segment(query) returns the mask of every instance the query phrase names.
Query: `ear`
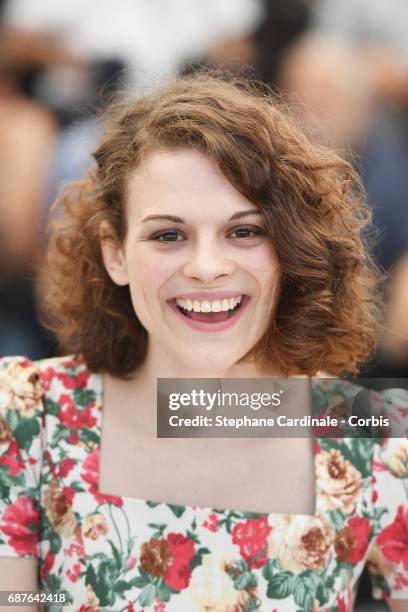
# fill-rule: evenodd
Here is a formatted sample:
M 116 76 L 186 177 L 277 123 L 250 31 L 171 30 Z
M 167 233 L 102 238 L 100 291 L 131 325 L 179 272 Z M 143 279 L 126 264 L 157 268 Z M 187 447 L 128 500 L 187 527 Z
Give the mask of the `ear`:
M 104 263 L 106 269 L 113 282 L 118 285 L 124 286 L 129 284 L 129 280 L 128 275 L 125 255 L 123 245 L 114 237 L 115 235 L 113 230 L 107 221 L 103 221 L 100 226 L 100 230 L 99 230 L 101 250 Z

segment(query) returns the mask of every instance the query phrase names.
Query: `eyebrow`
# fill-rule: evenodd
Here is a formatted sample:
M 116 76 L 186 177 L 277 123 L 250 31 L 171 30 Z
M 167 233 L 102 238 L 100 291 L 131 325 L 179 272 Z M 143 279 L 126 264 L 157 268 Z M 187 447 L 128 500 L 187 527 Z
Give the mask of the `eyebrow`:
M 171 215 L 150 215 L 141 220 L 142 223 L 153 220 L 166 220 L 171 221 L 176 223 L 185 224 L 185 221 L 181 218 L 177 216 Z M 251 215 L 261 215 L 260 211 L 253 209 L 249 209 L 249 210 L 237 212 L 232 215 L 229 220 L 230 221 L 246 216 Z

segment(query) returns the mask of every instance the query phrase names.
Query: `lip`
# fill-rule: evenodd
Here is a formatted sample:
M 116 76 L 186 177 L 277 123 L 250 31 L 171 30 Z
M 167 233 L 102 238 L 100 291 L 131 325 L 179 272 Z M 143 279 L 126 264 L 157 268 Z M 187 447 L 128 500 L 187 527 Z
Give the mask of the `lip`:
M 172 311 L 186 324 L 191 328 L 203 332 L 219 332 L 230 328 L 236 324 L 246 309 L 251 299 L 248 295 L 234 293 L 231 297 L 238 295 L 243 295 L 240 308 L 230 317 L 225 321 L 214 323 L 209 323 L 202 321 L 197 321 L 190 319 L 181 313 L 176 304 L 175 298 L 167 302 Z M 184 298 L 188 300 L 192 298 Z M 200 299 L 197 296 L 196 299 Z
M 203 291 L 186 293 L 175 296 L 173 299 L 191 299 L 210 300 L 214 300 L 218 299 L 238 297 L 245 294 L 244 293 L 231 290 L 226 290 L 224 291 L 217 291 L 205 292 Z

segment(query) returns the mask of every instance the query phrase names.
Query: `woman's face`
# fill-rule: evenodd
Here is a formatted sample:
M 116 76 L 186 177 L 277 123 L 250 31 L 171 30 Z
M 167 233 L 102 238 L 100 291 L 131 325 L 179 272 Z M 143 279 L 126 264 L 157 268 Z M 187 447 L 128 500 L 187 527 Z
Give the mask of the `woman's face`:
M 216 164 L 202 153 L 193 150 L 155 151 L 134 171 L 127 185 L 126 210 L 128 229 L 124 243 L 120 247 L 104 241 L 102 246 L 106 268 L 114 282 L 121 285 L 129 284 L 132 301 L 137 316 L 149 334 L 149 349 L 156 355 L 166 354 L 186 369 L 222 371 L 232 366 L 246 354 L 264 334 L 276 303 L 280 272 L 274 250 L 266 232 L 262 217 L 257 208 L 235 189 L 224 177 Z

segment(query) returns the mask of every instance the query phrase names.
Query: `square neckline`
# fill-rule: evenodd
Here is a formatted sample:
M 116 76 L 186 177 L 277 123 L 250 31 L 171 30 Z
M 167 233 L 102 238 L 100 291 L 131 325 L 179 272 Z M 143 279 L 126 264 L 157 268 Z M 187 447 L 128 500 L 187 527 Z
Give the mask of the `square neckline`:
M 102 491 L 100 487 L 100 482 L 102 458 L 102 441 L 105 389 L 103 372 L 96 375 L 98 379 L 97 399 L 96 403 L 100 408 L 96 425 L 98 429 L 98 441 L 97 448 L 99 456 L 97 473 L 96 478 L 96 490 L 98 494 L 111 497 L 117 497 L 123 500 L 124 505 L 131 505 L 156 507 L 162 505 L 180 508 L 184 511 L 189 510 L 195 512 L 213 512 L 225 514 L 236 512 L 243 514 L 271 517 L 283 516 L 294 517 L 315 518 L 319 513 L 318 480 L 318 466 L 317 462 L 318 454 L 316 447 L 320 447 L 319 442 L 320 436 L 311 435 L 312 441 L 311 445 L 313 454 L 314 478 L 314 510 L 313 514 L 284 512 L 262 512 L 247 510 L 239 510 L 232 508 L 226 508 L 187 504 L 176 504 L 148 498 L 135 497 Z M 318 378 L 314 377 L 309 377 L 310 387 L 312 394 L 312 415 L 314 415 L 314 409 L 317 399 Z

